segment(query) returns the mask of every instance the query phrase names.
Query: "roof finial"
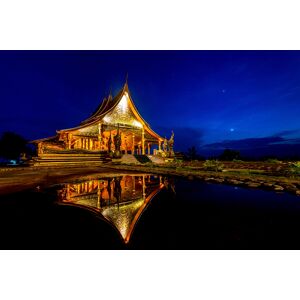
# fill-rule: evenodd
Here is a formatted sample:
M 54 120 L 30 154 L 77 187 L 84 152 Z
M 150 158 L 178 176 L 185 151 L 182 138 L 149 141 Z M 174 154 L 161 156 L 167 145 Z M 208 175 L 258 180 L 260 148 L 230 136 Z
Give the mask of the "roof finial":
M 128 71 L 126 75 L 126 80 L 124 86 L 123 87 L 123 91 L 128 91 Z
M 108 98 L 106 99 L 111 100 L 112 98 L 112 88 L 110 85 L 109 95 L 108 93 Z

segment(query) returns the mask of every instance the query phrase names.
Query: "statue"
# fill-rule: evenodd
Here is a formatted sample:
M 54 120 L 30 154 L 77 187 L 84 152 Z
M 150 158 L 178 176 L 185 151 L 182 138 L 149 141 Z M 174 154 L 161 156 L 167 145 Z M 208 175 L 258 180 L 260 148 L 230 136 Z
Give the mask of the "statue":
M 111 146 L 112 142 L 111 131 L 110 134 L 107 144 L 108 146 L 108 152 L 110 155 L 111 151 Z
M 164 153 L 167 153 L 168 147 L 168 142 L 165 136 L 163 144 L 163 149 Z
M 174 146 L 174 133 L 172 129 L 172 134 L 168 142 L 169 148 L 169 157 L 174 157 L 173 144 Z
M 121 153 L 120 149 L 121 145 L 121 135 L 119 131 L 119 124 L 118 126 L 117 133 L 114 137 L 115 153 L 114 157 L 115 156 L 117 158 L 121 157 Z

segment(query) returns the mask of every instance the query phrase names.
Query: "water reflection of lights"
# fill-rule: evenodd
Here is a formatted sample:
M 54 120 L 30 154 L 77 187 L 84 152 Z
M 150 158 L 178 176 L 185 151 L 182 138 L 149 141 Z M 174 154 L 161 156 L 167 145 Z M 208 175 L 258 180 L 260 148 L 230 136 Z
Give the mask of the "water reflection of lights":
M 91 210 L 99 214 L 99 213 L 117 229 L 122 237 L 125 243 L 129 242 L 132 233 L 136 223 L 142 213 L 155 195 L 163 188 L 168 188 L 173 184 L 161 176 L 141 175 L 123 175 L 125 176 L 111 177 L 64 185 L 59 192 L 59 199 L 60 203 L 75 205 Z

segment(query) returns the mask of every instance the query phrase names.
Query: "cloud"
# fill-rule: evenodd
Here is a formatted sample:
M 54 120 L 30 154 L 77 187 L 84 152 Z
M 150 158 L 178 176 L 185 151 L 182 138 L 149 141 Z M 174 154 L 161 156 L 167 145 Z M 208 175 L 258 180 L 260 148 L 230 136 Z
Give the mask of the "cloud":
M 288 157 L 296 156 L 300 154 L 300 138 L 286 138 L 282 136 L 292 134 L 297 131 L 290 131 L 285 131 L 281 132 L 281 136 L 273 136 L 258 138 L 249 138 L 237 140 L 225 140 L 220 142 L 203 145 L 200 149 L 201 153 L 205 155 L 218 155 L 225 149 L 232 149 L 240 151 L 242 155 L 256 157 L 272 155 L 281 157 L 290 156 Z
M 254 138 L 250 138 L 237 140 L 225 140 L 220 142 L 208 144 L 203 146 L 202 148 L 207 149 L 215 149 L 213 150 L 222 149 L 226 149 L 226 148 L 242 150 L 242 149 L 257 148 L 261 148 L 266 147 L 274 143 L 276 143 L 284 141 L 284 138 L 279 136 L 275 137 L 271 136 L 273 137 Z
M 296 129 L 294 130 L 287 130 L 281 131 L 277 133 L 274 134 L 274 136 L 278 136 L 282 137 L 296 134 L 300 134 L 300 129 Z

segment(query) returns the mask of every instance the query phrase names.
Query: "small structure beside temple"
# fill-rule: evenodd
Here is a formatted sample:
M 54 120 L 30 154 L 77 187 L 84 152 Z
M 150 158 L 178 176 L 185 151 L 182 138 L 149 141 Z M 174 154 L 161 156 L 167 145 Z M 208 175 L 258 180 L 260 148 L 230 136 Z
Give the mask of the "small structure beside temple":
M 52 162 L 58 164 L 91 163 L 105 162 L 114 158 L 120 158 L 123 154 L 142 155 L 156 155 L 164 157 L 173 156 L 173 134 L 170 140 L 170 146 L 168 141 L 152 130 L 150 126 L 142 117 L 138 111 L 133 101 L 126 81 L 123 87 L 118 94 L 114 97 L 110 93 L 108 97 L 104 98 L 102 102 L 91 116 L 85 120 L 78 126 L 67 129 L 58 130 L 55 136 L 37 140 L 31 142 L 37 145 L 38 156 L 35 160 L 35 165 L 46 165 Z

